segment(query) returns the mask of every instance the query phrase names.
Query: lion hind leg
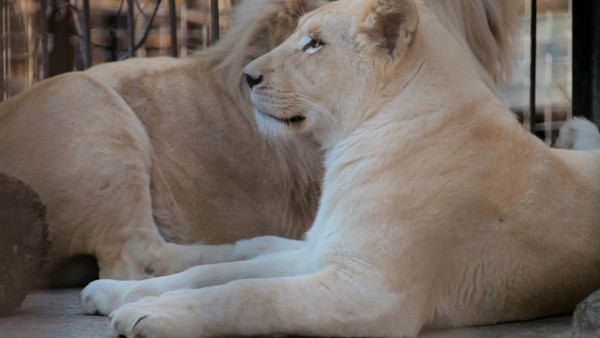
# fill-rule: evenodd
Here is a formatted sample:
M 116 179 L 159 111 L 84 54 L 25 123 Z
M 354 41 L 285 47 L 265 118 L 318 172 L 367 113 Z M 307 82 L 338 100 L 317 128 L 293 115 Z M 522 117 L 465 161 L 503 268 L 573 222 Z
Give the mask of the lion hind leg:
M 47 271 L 48 275 L 69 257 L 80 255 L 94 255 L 97 259 L 101 276 L 122 279 L 135 279 L 146 278 L 152 270 L 164 270 L 178 254 L 161 238 L 153 218 L 150 188 L 152 160 L 152 146 L 144 126 L 124 100 L 112 89 L 84 73 L 74 73 L 60 76 L 42 82 L 30 90 L 3 103 L 0 107 L 0 169 L 28 183 L 38 192 L 47 208 L 47 217 L 49 225 L 49 239 L 52 243 Z

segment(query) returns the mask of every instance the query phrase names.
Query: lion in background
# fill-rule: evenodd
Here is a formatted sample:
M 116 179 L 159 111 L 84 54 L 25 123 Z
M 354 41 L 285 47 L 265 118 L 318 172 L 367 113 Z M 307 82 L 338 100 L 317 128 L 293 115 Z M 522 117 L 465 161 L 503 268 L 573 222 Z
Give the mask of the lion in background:
M 321 150 L 309 136 L 303 134 L 280 143 L 266 140 L 258 132 L 242 70 L 246 64 L 275 47 L 294 31 L 299 16 L 326 3 L 321 0 L 254 0 L 243 2 L 235 12 L 232 27 L 217 45 L 190 58 L 177 59 L 167 58 L 136 59 L 96 66 L 84 72 L 75 72 L 49 79 L 0 105 L 0 170 L 27 182 L 38 192 L 47 206 L 52 246 L 47 271 L 52 272 L 58 264 L 75 255 L 92 255 L 96 257 L 102 278 L 137 279 L 174 273 L 199 264 L 214 263 L 251 257 L 261 252 L 295 246 L 294 242 L 267 237 L 227 244 L 257 236 L 272 235 L 298 239 L 310 225 L 314 217 L 322 178 Z M 429 4 L 464 47 L 479 61 L 480 74 L 490 88 L 509 68 L 512 51 L 510 40 L 516 28 L 516 17 L 509 1 L 490 0 L 429 0 Z

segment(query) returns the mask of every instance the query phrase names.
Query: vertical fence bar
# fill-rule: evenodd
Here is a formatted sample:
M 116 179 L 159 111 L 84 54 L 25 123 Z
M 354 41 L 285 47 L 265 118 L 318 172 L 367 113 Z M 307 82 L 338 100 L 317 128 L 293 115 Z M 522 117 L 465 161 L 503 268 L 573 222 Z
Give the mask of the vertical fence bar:
M 128 51 L 128 57 L 133 57 L 135 52 L 135 34 L 134 11 L 134 0 L 127 0 L 127 29 Z
M 573 115 L 578 116 L 583 116 L 594 122 L 600 126 L 600 78 L 600 59 L 600 10 L 600 4 L 596 1 L 580 1 L 574 0 L 572 4 L 573 6 L 573 74 L 572 88 L 573 100 Z
M 47 21 L 47 15 L 48 5 L 47 0 L 40 0 L 39 25 L 40 42 L 41 68 L 40 80 L 47 78 L 49 74 L 49 59 L 48 44 Z
M 593 46 L 591 71 L 592 75 L 592 108 L 588 114 L 587 117 L 598 126 L 600 126 L 600 3 L 597 1 L 593 1 L 592 12 L 593 13 L 591 33 L 593 38 L 592 45 Z
M 211 44 L 215 43 L 219 38 L 220 37 L 219 26 L 219 4 L 218 0 L 211 0 Z
M 9 95 L 9 86 L 8 79 L 9 81 L 8 67 L 7 63 L 9 62 L 8 48 L 7 43 L 8 30 L 6 26 L 8 22 L 8 17 L 9 11 L 7 1 L 2 1 L 4 2 L 0 2 L 1 11 L 0 32 L 2 36 L 2 39 L 0 39 L 0 44 L 2 55 L 2 65 L 0 65 L 1 74 L 0 93 L 2 96 L 0 100 L 6 100 Z
M 536 77 L 537 55 L 537 0 L 531 0 L 531 18 L 530 35 L 531 39 L 530 54 L 530 84 L 529 101 L 530 123 L 529 128 L 531 133 L 535 133 L 536 121 Z
M 91 56 L 91 41 L 90 18 L 90 7 L 89 0 L 83 0 L 82 11 L 81 25 L 82 35 L 81 48 L 83 68 L 84 69 L 90 68 L 92 63 Z
M 171 43 L 170 46 L 170 53 L 172 57 L 177 57 L 178 53 L 177 30 L 177 23 L 176 21 L 177 17 L 176 13 L 175 0 L 168 0 L 169 14 L 170 36 Z

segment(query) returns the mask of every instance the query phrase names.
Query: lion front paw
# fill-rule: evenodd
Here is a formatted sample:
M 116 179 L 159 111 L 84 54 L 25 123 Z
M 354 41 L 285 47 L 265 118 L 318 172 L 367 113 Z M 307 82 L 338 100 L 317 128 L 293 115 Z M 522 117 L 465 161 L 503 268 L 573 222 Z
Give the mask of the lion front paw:
M 108 316 L 113 329 L 117 334 L 131 338 L 186 337 L 198 337 L 203 335 L 198 327 L 199 323 L 193 320 L 194 316 L 189 306 L 179 302 L 175 299 L 171 299 L 164 297 L 147 297 L 136 302 L 125 305 L 119 308 Z
M 94 281 L 86 286 L 80 294 L 80 300 L 85 314 L 94 314 L 107 315 L 123 304 L 134 301 L 144 296 L 140 294 L 137 298 L 130 295 L 142 281 L 124 281 L 104 279 Z

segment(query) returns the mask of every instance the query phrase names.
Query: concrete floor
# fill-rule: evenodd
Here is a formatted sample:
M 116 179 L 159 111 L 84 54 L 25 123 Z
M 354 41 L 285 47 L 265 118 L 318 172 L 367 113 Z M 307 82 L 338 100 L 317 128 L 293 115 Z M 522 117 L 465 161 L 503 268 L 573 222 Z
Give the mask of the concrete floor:
M 63 289 L 61 290 L 38 290 L 29 294 L 20 308 L 8 317 L 0 318 L 0 338 L 51 338 L 74 337 L 97 338 L 116 338 L 109 327 L 107 317 L 83 315 L 79 304 L 79 295 L 80 289 Z M 512 323 L 481 327 L 429 332 L 424 333 L 423 337 L 430 338 L 503 338 L 513 337 L 532 338 L 542 337 L 547 338 L 569 337 L 570 325 L 570 316 L 562 316 L 535 321 Z
M 79 302 L 79 295 L 80 289 L 57 289 L 53 290 L 39 290 L 31 292 L 20 307 L 11 315 L 0 319 L 0 338 L 11 337 L 28 338 L 51 338 L 74 337 L 97 338 L 116 337 L 108 325 L 107 317 L 97 316 L 89 316 L 82 314 Z

